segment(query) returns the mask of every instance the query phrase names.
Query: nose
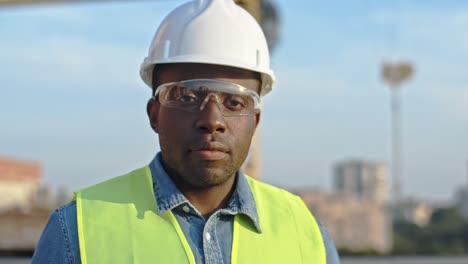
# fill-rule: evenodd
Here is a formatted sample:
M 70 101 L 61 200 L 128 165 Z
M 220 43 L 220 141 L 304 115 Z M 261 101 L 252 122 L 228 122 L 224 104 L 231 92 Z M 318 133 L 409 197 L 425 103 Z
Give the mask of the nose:
M 202 132 L 211 134 L 218 133 L 224 133 L 226 129 L 226 123 L 224 117 L 215 100 L 212 99 L 205 103 L 203 110 L 199 114 L 197 119 L 195 125 L 198 130 Z

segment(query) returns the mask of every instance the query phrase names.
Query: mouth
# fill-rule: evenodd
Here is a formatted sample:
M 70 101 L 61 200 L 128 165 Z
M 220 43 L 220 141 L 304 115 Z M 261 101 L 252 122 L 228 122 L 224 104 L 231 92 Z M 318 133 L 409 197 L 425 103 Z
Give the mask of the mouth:
M 225 159 L 228 155 L 228 151 L 229 151 L 228 147 L 223 144 L 219 142 L 213 141 L 214 142 L 209 141 L 211 142 L 204 142 L 197 144 L 196 144 L 190 148 L 190 154 L 201 160 L 213 161 Z

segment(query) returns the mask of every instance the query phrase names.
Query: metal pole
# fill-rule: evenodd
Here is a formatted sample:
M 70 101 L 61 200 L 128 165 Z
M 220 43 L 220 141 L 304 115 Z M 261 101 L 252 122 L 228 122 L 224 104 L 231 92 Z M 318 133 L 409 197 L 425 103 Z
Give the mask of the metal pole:
M 403 146 L 401 131 L 402 131 L 401 124 L 401 100 L 400 96 L 401 84 L 412 76 L 414 70 L 411 63 L 402 61 L 404 62 L 384 62 L 382 65 L 382 72 L 381 70 L 382 79 L 389 84 L 390 89 L 391 127 L 391 172 L 394 201 L 397 205 L 400 201 L 402 192 L 403 164 L 402 166 L 403 156 L 402 144 Z
M 401 103 L 400 90 L 395 87 L 391 87 L 390 91 L 391 91 L 390 101 L 391 109 L 391 153 L 392 157 L 391 166 L 391 171 L 393 182 L 393 190 L 395 202 L 399 202 L 401 198 L 402 191 L 401 186 L 402 188 L 402 154 L 401 115 Z

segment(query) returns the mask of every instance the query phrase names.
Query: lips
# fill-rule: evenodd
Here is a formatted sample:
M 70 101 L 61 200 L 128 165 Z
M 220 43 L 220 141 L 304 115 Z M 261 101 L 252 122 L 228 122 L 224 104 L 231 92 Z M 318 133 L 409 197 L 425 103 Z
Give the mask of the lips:
M 227 146 L 219 142 L 215 141 L 212 141 L 208 142 L 203 142 L 196 144 L 192 145 L 190 149 L 190 153 L 198 159 L 207 160 L 213 161 L 223 159 L 227 157 L 228 153 L 229 150 Z

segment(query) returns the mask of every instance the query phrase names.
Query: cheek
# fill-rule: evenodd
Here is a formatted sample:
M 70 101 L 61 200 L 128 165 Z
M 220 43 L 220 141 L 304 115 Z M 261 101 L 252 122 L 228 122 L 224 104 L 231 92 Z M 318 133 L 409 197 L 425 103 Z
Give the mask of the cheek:
M 164 107 L 161 107 L 159 118 L 159 122 L 161 127 L 166 130 L 170 133 L 177 133 L 184 130 L 184 128 L 187 129 L 187 126 L 189 121 L 186 114 L 182 112 L 168 108 Z
M 247 118 L 249 119 L 241 120 L 236 121 L 238 122 L 233 122 L 231 130 L 232 134 L 233 132 L 233 136 L 236 140 L 236 143 L 239 144 L 239 148 L 242 144 L 243 148 L 245 146 L 249 146 L 253 135 L 255 131 L 256 127 L 255 119 L 253 118 Z
M 160 113 L 159 120 L 159 135 L 161 143 L 170 144 L 177 144 L 183 142 L 187 131 L 188 131 L 188 120 L 179 114 L 162 108 Z

